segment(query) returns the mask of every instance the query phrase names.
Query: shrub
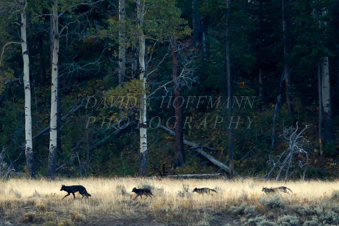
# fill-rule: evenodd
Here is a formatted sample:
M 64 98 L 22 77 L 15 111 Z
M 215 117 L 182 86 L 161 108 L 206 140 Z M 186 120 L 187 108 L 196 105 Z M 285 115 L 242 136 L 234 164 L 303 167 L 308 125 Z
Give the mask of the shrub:
M 278 223 L 282 224 L 280 225 L 293 226 L 298 226 L 299 224 L 299 219 L 295 216 L 286 215 L 286 216 L 281 217 L 278 219 Z
M 45 212 L 45 215 L 46 221 L 53 221 L 54 219 L 54 212 Z
M 305 221 L 303 225 L 304 226 L 318 226 L 319 225 L 318 218 L 315 216 L 314 215 L 311 221 Z
M 339 221 L 338 214 L 335 212 L 330 210 L 328 211 L 324 211 L 324 212 L 319 218 L 320 221 L 324 223 L 323 224 L 327 223 L 328 224 L 335 224 L 339 223 Z
M 299 204 L 295 204 L 295 205 L 290 206 L 291 210 L 295 212 L 299 215 L 303 215 L 304 214 L 304 210 L 302 208 Z
M 41 196 L 35 189 L 34 195 L 33 193 L 33 197 L 36 197 L 41 198 Z
M 48 221 L 44 223 L 43 226 L 56 226 L 56 223 L 52 221 Z
M 65 220 L 64 220 L 59 223 L 58 226 L 72 226 L 75 224 L 69 219 Z
M 17 198 L 21 198 L 21 196 L 22 196 L 20 192 L 16 190 L 10 189 L 9 194 L 14 194 Z
M 182 191 L 179 191 L 177 196 L 181 197 L 185 197 L 189 198 L 192 197 L 192 192 L 190 192 L 189 187 L 189 185 L 183 184 Z
M 79 222 L 82 221 L 83 217 L 76 211 L 72 211 L 70 212 L 71 220 L 75 222 Z
M 260 221 L 262 222 L 257 223 L 258 226 L 275 226 L 276 224 L 276 223 L 268 221 L 264 219 L 265 220 Z
M 196 225 L 201 226 L 210 226 L 210 223 L 207 221 L 203 220 L 201 221 Z
M 247 205 L 243 204 L 237 207 L 238 206 L 232 206 L 230 209 L 231 212 L 238 215 L 242 215 L 244 213 L 246 206 Z
M 39 204 L 41 205 L 37 205 L 36 208 L 37 208 L 39 212 L 44 212 L 46 208 L 47 207 L 43 204 Z
M 273 222 L 267 221 L 264 217 L 260 216 L 255 217 L 257 218 L 252 218 L 248 219 L 248 220 L 245 224 L 245 221 L 243 225 L 256 226 L 268 226 L 277 225 Z
M 21 221 L 23 223 L 33 222 L 35 215 L 35 213 L 33 212 L 27 212 L 29 213 L 25 213 Z
M 265 206 L 273 209 L 280 208 L 284 208 L 284 202 L 280 197 L 280 196 L 276 194 L 276 195 L 268 197 L 268 199 L 267 199 L 263 196 L 260 197 L 259 200 L 260 203 Z
M 267 219 L 272 219 L 273 221 L 274 217 L 274 213 L 273 212 L 269 212 L 266 216 Z
M 130 195 L 127 191 L 124 185 L 117 185 L 116 188 L 117 193 L 123 195 Z
M 333 200 L 339 200 L 339 191 L 338 190 L 334 190 L 332 193 L 331 198 Z
M 245 201 L 249 198 L 248 197 L 247 193 L 243 192 L 239 197 L 239 198 L 241 201 Z
M 315 206 L 309 206 L 305 207 L 304 211 L 306 215 L 314 215 L 316 213 L 315 208 Z
M 183 184 L 183 189 L 182 187 L 183 191 L 184 192 L 186 193 L 189 192 L 189 185 L 185 184 Z
M 246 206 L 245 211 L 244 209 L 244 213 L 248 219 L 248 217 L 253 217 L 257 215 L 257 212 L 255 210 L 256 206 Z

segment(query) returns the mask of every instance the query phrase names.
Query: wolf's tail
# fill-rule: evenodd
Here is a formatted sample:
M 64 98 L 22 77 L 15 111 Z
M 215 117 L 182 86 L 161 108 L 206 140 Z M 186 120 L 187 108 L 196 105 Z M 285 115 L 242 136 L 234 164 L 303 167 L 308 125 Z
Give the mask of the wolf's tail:
M 293 193 L 293 191 L 291 189 L 287 188 L 289 190 Z
M 216 193 L 217 193 L 217 191 L 213 189 L 209 189 L 212 191 Z

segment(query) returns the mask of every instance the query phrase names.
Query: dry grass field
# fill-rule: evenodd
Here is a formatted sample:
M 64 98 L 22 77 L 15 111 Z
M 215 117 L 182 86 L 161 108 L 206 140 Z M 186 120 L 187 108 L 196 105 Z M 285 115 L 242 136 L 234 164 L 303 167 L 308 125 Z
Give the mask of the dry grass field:
M 259 181 L 248 179 L 243 181 L 237 180 L 208 179 L 204 180 L 119 178 L 113 179 L 87 178 L 89 179 L 70 179 L 50 181 L 38 180 L 12 179 L 8 181 L 0 182 L 0 225 L 122 225 L 339 225 L 339 219 L 339 181 L 330 182 L 320 181 L 278 183 Z M 76 192 L 76 199 L 71 195 L 62 200 L 67 193 L 60 190 L 61 185 L 79 185 L 83 185 L 92 196 L 88 199 L 82 199 L 80 194 Z M 294 192 L 290 195 L 283 193 L 267 195 L 261 191 L 263 186 L 268 187 L 288 186 Z M 134 200 L 135 194 L 131 192 L 134 187 L 141 188 L 150 188 L 155 197 L 152 198 L 138 198 Z M 203 195 L 192 192 L 195 187 L 208 187 L 214 189 L 219 193 L 207 194 Z

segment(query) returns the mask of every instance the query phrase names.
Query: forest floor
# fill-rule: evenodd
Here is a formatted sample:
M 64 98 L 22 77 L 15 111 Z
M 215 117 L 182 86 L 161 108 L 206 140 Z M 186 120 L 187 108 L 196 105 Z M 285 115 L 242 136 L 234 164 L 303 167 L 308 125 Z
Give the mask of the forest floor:
M 207 179 L 157 179 L 123 178 L 108 179 L 104 178 L 93 178 L 83 179 L 38 180 L 14 179 L 0 182 L 0 225 L 80 225 L 148 225 L 152 226 L 165 225 L 324 225 L 339 224 L 339 181 L 306 181 L 302 183 L 298 181 L 284 183 L 271 181 L 266 182 L 251 179 L 239 180 Z M 71 195 L 62 199 L 67 193 L 60 190 L 61 185 L 79 185 L 84 185 L 91 197 L 82 199 L 80 194 L 76 193 L 76 200 Z M 285 186 L 293 190 L 292 194 L 280 193 L 268 195 L 261 191 L 263 187 L 277 187 Z M 138 198 L 134 200 L 135 194 L 131 192 L 134 187 L 141 188 L 151 188 L 154 198 Z M 192 192 L 195 187 L 201 188 L 206 187 L 215 189 L 217 193 L 203 195 Z

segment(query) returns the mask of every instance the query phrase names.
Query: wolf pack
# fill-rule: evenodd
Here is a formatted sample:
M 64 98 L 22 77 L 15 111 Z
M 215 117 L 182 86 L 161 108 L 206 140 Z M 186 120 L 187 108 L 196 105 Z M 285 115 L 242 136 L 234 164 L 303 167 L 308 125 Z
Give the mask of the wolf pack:
M 68 186 L 62 185 L 60 192 L 61 191 L 66 191 L 67 193 L 63 198 L 63 199 L 71 194 L 72 194 L 75 200 L 75 193 L 78 192 L 82 195 L 82 198 L 85 197 L 89 198 L 91 196 L 87 191 L 85 187 L 81 185 L 76 185 Z M 284 186 L 279 186 L 281 187 L 271 188 L 263 187 L 262 190 L 265 194 L 270 194 L 280 192 L 290 194 L 289 191 L 293 193 L 292 190 Z M 146 188 L 142 188 L 138 189 L 134 187 L 132 190 L 136 195 L 135 199 L 134 200 L 138 197 L 142 198 L 142 194 L 143 195 L 147 197 L 152 197 L 153 195 L 150 189 Z M 210 192 L 218 193 L 217 192 L 217 191 L 213 189 L 207 188 L 195 188 L 194 190 L 193 188 L 193 193 L 195 192 L 199 194 L 211 194 L 213 197 L 213 193 Z

